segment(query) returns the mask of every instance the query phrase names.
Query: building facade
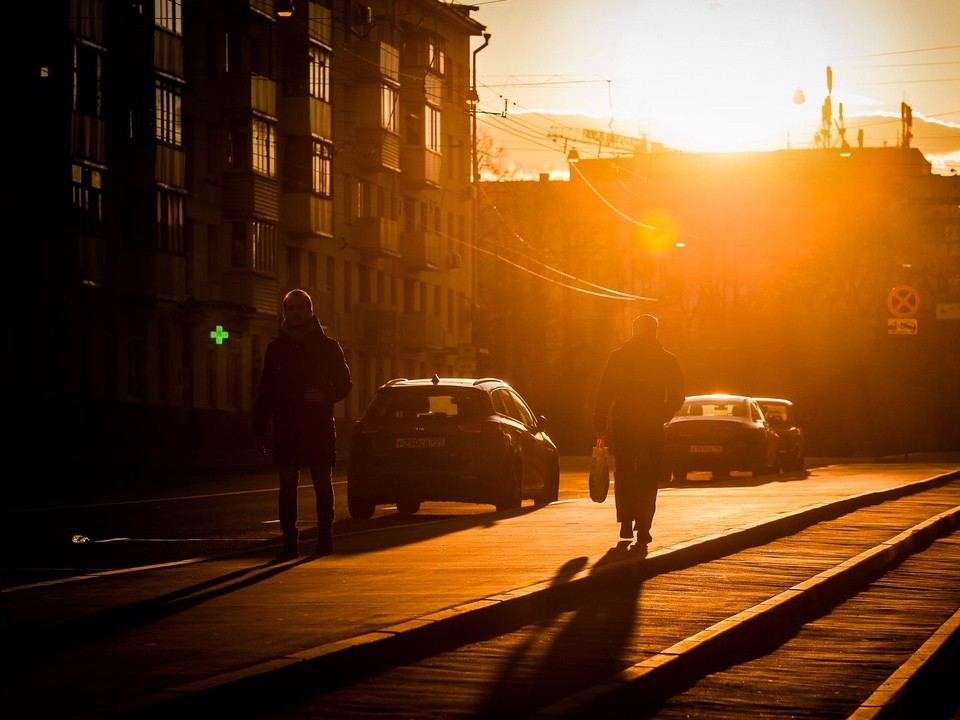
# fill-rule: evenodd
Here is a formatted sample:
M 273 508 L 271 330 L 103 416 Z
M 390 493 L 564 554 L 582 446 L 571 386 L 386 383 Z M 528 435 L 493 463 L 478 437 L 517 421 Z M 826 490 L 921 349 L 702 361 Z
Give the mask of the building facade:
M 88 473 L 163 464 L 196 447 L 243 447 L 249 439 L 249 416 L 266 344 L 279 331 L 279 299 L 294 286 L 311 292 L 321 324 L 341 342 L 354 374 L 355 390 L 337 409 L 339 426 L 347 430 L 380 382 L 398 376 L 473 372 L 473 185 L 471 175 L 471 39 L 483 31 L 466 6 L 434 0 L 297 1 L 286 18 L 273 0 L 62 0 L 18 24 L 28 41 L 7 62 L 14 70 L 17 111 L 7 115 L 17 173 L 3 185 L 3 210 L 15 232 L 10 255 L 14 278 L 7 286 L 3 388 L 14 400 L 24 434 L 42 429 L 63 447 L 57 460 Z
M 686 374 L 688 392 L 727 392 L 793 398 L 804 415 L 811 455 L 882 456 L 929 450 L 958 450 L 960 417 L 955 399 L 960 393 L 960 177 L 932 175 L 930 164 L 917 149 L 883 147 L 722 154 L 655 152 L 571 162 L 570 181 L 481 183 L 478 237 L 486 249 L 478 282 L 478 343 L 484 347 L 484 369 L 510 367 L 513 381 L 550 420 L 566 452 L 585 453 L 592 440 L 591 414 L 596 384 L 608 353 L 629 336 L 631 319 L 643 311 L 659 315 L 664 344 L 677 353 Z

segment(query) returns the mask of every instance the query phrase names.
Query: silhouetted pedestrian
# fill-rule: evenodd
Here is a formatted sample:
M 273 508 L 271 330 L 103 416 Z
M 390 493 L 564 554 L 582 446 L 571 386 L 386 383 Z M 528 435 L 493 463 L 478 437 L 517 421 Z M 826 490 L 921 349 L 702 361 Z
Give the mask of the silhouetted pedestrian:
M 307 292 L 294 288 L 283 298 L 283 321 L 279 335 L 267 345 L 253 417 L 253 431 L 255 447 L 265 453 L 268 428 L 272 423 L 272 460 L 279 473 L 279 517 L 284 546 L 276 558 L 286 560 L 298 557 L 298 489 L 301 467 L 308 466 L 315 493 L 318 533 L 315 554 L 321 557 L 332 552 L 332 526 L 334 519 L 334 495 L 332 475 L 336 459 L 336 430 L 333 412 L 334 404 L 347 396 L 352 388 L 351 374 L 339 342 L 326 335 L 314 313 L 312 300 Z
M 596 397 L 594 424 L 598 437 L 606 437 L 609 426 L 610 446 L 614 458 L 614 488 L 617 519 L 620 523 L 620 538 L 632 539 L 635 530 L 637 547 L 644 551 L 651 540 L 650 530 L 656 509 L 656 498 L 663 469 L 664 447 L 664 424 L 672 418 L 684 401 L 684 380 L 676 357 L 664 349 L 659 339 L 659 321 L 654 315 L 644 314 L 633 320 L 632 337 L 611 353 L 604 368 Z

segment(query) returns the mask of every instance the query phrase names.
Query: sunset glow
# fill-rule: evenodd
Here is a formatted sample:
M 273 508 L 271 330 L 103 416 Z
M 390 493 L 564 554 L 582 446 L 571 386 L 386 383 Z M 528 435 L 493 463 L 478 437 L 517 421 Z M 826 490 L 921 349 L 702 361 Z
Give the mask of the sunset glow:
M 587 13 L 578 0 L 502 0 L 478 4 L 477 19 L 488 25 L 492 40 L 477 58 L 484 126 L 509 130 L 512 115 L 517 149 L 542 152 L 546 163 L 549 142 L 539 142 L 533 129 L 539 116 L 584 115 L 595 119 L 596 126 L 606 132 L 648 139 L 678 150 L 695 152 L 763 150 L 811 147 L 822 122 L 822 103 L 830 94 L 833 112 L 831 129 L 836 134 L 841 102 L 850 142 L 862 126 L 866 146 L 896 145 L 899 140 L 901 103 L 909 103 L 916 118 L 928 118 L 943 129 L 942 143 L 924 151 L 960 164 L 960 3 L 948 0 L 913 3 L 902 0 L 852 0 L 840 3 L 823 0 L 595 0 Z M 832 68 L 832 88 L 827 88 L 827 66 Z M 494 115 L 507 107 L 508 119 Z M 871 117 L 864 127 L 856 118 Z

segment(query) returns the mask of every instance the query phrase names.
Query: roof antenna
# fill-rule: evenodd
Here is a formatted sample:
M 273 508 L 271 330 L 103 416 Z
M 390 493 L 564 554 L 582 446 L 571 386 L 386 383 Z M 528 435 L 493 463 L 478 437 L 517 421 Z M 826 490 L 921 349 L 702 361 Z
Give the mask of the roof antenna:
M 440 379 L 438 375 L 435 373 L 432 377 L 432 382 L 434 385 L 438 385 L 440 383 Z

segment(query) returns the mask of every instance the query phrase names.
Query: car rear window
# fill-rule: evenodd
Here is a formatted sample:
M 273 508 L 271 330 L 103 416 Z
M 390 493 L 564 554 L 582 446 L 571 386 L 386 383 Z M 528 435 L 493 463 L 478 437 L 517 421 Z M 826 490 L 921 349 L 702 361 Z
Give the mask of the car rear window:
M 776 404 L 761 404 L 762 410 L 766 418 L 786 421 L 788 418 L 787 406 Z
M 465 418 L 476 417 L 484 414 L 484 405 L 485 395 L 482 391 L 465 388 L 458 388 L 412 387 L 410 388 L 390 388 L 376 394 L 368 410 L 368 416 L 386 419 L 407 419 L 421 417 L 448 417 Z
M 718 402 L 705 401 L 701 402 L 695 402 L 685 403 L 677 414 L 678 417 L 745 417 L 748 415 L 747 404 L 744 402 Z

